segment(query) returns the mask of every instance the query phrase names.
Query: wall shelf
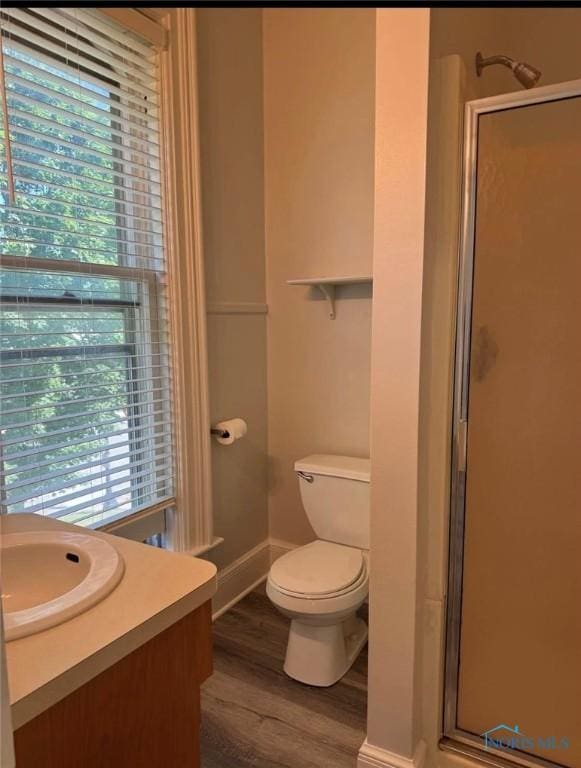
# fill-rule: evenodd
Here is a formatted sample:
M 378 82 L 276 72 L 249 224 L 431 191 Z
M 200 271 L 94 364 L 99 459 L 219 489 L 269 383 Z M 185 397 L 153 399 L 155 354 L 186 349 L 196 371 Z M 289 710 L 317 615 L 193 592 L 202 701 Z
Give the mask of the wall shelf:
M 335 319 L 335 308 L 336 286 L 359 284 L 371 284 L 373 280 L 372 275 L 364 275 L 362 276 L 345 276 L 327 277 L 303 278 L 287 280 L 287 285 L 300 285 L 318 288 L 329 304 L 329 315 L 330 319 Z

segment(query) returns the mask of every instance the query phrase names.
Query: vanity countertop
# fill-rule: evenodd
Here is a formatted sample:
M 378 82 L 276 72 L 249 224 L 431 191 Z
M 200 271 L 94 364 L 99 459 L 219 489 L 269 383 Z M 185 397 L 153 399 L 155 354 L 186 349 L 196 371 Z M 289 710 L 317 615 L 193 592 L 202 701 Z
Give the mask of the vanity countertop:
M 6 649 L 13 727 L 17 729 L 210 599 L 216 591 L 216 568 L 212 563 L 186 555 L 144 545 L 120 537 L 96 533 L 114 545 L 124 558 L 125 572 L 118 586 L 103 600 L 85 612 L 55 627 L 6 643 Z M 2 532 L 78 529 L 65 523 L 31 514 L 2 516 Z

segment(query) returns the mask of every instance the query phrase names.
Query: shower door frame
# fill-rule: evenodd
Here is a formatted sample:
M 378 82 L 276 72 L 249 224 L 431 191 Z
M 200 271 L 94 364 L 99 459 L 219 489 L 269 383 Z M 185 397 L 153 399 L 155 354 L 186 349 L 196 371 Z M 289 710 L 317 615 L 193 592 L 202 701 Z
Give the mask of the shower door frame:
M 458 688 L 464 539 L 465 499 L 470 346 L 472 311 L 478 145 L 478 128 L 480 115 L 548 102 L 581 97 L 581 79 L 467 102 L 464 114 L 461 226 L 459 248 L 455 353 L 453 388 L 451 479 L 448 563 L 448 585 L 446 601 L 446 624 L 444 670 L 443 734 L 439 744 L 441 748 L 503 768 L 516 764 L 532 768 L 553 768 L 558 764 L 520 752 L 507 750 L 484 749 L 482 738 L 457 727 Z

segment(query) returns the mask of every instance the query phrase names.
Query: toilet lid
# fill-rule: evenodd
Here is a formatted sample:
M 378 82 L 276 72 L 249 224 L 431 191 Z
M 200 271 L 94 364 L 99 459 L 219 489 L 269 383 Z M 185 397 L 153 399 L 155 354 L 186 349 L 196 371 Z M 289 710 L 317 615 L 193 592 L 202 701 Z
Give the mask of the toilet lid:
M 345 589 L 358 580 L 364 565 L 363 555 L 359 549 L 324 541 L 316 541 L 291 551 L 278 559 L 271 567 L 270 576 L 273 582 L 286 591 L 304 595 L 324 595 L 338 592 Z

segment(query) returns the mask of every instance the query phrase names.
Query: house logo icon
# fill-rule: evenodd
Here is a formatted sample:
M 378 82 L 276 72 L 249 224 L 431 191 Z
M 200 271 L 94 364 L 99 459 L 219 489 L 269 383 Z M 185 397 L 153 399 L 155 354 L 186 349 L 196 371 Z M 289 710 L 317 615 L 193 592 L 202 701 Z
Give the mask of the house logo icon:
M 481 736 L 484 740 L 484 745 L 485 749 L 521 749 L 524 742 L 531 741 L 520 732 L 518 724 L 512 727 L 505 724 L 499 724 L 481 734 Z
M 481 734 L 484 744 L 484 750 L 519 750 L 525 752 L 532 752 L 536 749 L 555 750 L 568 749 L 571 741 L 566 737 L 557 737 L 553 735 L 541 737 L 535 739 L 527 736 L 521 732 L 518 725 L 511 727 L 503 723 L 501 723 Z

